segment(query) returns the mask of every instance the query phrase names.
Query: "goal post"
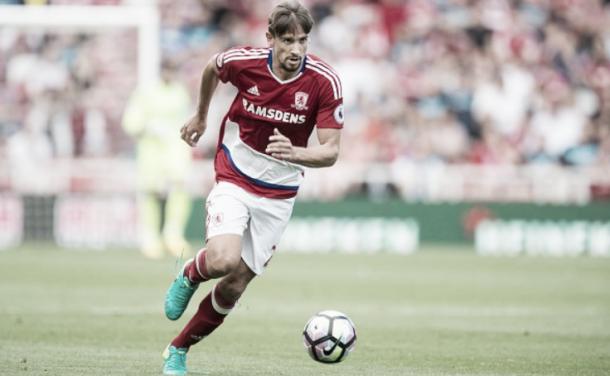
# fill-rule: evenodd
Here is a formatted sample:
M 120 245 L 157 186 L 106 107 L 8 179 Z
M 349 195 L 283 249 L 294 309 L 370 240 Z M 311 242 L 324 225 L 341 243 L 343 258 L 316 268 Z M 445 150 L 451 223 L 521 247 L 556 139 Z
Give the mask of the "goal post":
M 153 81 L 158 77 L 160 66 L 160 17 L 155 1 L 151 1 L 144 5 L 110 6 L 76 6 L 62 5 L 38 6 L 0 5 L 0 27 L 14 27 L 20 29 L 31 29 L 35 30 L 89 32 L 96 33 L 106 29 L 129 28 L 134 27 L 138 33 L 138 46 L 137 57 L 138 80 L 140 84 Z
M 18 246 L 23 241 L 47 242 L 52 241 L 61 246 L 100 249 L 104 247 L 135 247 L 137 220 L 135 216 L 135 204 L 131 197 L 123 192 L 113 192 L 117 187 L 111 180 L 111 192 L 106 192 L 96 179 L 96 187 L 102 187 L 100 196 L 74 195 L 66 194 L 74 177 L 96 178 L 104 180 L 110 176 L 116 184 L 117 176 L 121 176 L 121 188 L 132 191 L 133 187 L 129 179 L 133 174 L 131 161 L 114 158 L 104 160 L 88 159 L 53 160 L 49 180 L 42 184 L 43 190 L 31 192 L 17 190 L 0 196 L 0 250 Z M 135 5 L 113 6 L 82 6 L 60 5 L 38 6 L 0 5 L 0 38 L 9 30 L 21 33 L 74 34 L 102 35 L 109 32 L 127 30 L 136 32 L 136 56 L 137 82 L 141 85 L 158 80 L 161 60 L 160 41 L 160 14 L 155 0 L 141 1 Z M 0 185 L 11 186 L 11 166 L 0 162 Z M 100 170 L 109 167 L 114 174 L 99 174 Z

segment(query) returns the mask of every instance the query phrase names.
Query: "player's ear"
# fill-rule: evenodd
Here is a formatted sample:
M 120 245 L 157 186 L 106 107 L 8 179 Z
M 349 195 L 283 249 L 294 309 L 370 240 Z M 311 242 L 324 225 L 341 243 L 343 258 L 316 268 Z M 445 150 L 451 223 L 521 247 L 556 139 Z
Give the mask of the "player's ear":
M 268 43 L 268 47 L 272 48 L 274 43 L 274 38 L 272 34 L 268 31 L 267 31 L 265 35 L 266 35 L 267 43 Z

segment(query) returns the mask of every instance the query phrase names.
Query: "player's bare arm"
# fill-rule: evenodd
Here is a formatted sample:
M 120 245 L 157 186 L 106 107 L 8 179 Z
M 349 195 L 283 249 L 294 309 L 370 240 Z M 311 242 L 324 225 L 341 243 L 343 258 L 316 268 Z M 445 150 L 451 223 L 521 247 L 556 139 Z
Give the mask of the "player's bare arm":
M 275 158 L 295 163 L 309 167 L 325 167 L 332 166 L 336 161 L 338 157 L 340 146 L 340 129 L 320 129 L 317 130 L 319 145 L 307 147 L 299 147 L 293 146 L 289 138 L 283 135 L 276 129 L 274 129 L 274 134 L 269 137 L 269 143 L 265 151 Z
M 181 129 L 181 137 L 185 142 L 191 146 L 195 146 L 207 127 L 207 116 L 212 96 L 219 82 L 218 73 L 215 62 L 215 58 L 212 57 L 204 69 L 202 75 L 199 94 L 199 100 L 196 113 Z

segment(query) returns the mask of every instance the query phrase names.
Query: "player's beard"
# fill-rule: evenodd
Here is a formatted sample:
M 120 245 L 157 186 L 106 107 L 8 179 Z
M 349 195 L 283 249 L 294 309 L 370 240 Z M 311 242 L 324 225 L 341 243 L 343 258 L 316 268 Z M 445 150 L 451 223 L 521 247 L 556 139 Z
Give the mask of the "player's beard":
M 286 60 L 280 64 L 282 69 L 287 72 L 292 73 L 296 72 L 300 69 L 302 62 L 302 58 L 299 59 L 298 63 L 294 65 L 294 67 L 290 65 L 290 61 L 289 58 L 286 58 Z

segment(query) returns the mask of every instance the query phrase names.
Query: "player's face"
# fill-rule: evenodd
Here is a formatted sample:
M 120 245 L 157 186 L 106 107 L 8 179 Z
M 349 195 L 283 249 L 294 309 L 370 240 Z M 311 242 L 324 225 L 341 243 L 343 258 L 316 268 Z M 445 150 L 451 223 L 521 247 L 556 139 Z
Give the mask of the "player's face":
M 296 74 L 300 68 L 303 60 L 307 51 L 308 41 L 308 36 L 299 25 L 294 32 L 290 31 L 280 36 L 271 37 L 269 34 L 268 39 L 270 46 L 273 50 L 273 69 L 278 71 L 281 76 L 292 76 Z

